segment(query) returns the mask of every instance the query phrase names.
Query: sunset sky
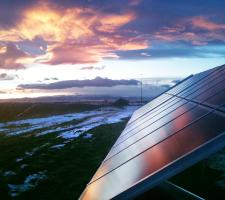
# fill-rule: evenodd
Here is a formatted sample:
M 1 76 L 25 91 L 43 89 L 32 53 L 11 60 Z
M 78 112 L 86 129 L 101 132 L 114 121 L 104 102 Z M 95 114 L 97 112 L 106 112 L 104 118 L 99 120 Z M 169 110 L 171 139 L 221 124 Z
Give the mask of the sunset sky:
M 56 82 L 60 83 L 69 80 L 95 79 L 97 76 L 114 80 L 123 79 L 136 79 L 141 77 L 184 77 L 225 63 L 225 0 L 190 0 L 186 1 L 176 0 L 70 0 L 42 0 L 38 1 L 32 0 L 17 1 L 13 0 L 1 0 L 0 5 L 0 98 L 12 98 L 17 97 L 66 94 L 70 94 L 71 90 L 59 89 L 47 89 L 35 87 L 39 84 L 46 85 Z

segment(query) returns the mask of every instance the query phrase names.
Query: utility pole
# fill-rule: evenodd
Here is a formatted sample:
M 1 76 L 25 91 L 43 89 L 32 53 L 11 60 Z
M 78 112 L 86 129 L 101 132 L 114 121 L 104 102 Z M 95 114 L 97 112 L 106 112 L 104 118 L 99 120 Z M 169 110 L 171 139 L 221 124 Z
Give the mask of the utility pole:
M 140 74 L 141 78 L 141 106 L 143 103 L 143 87 L 142 78 L 142 74 Z

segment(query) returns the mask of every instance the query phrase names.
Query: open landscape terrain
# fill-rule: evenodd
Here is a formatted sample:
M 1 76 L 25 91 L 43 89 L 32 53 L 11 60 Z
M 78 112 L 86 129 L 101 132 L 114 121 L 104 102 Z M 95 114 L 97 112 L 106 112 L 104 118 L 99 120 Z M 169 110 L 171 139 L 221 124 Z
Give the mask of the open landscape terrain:
M 63 199 L 68 200 L 77 199 L 96 170 L 125 126 L 129 118 L 138 107 L 132 106 L 116 107 L 112 105 L 92 105 L 77 103 L 43 103 L 39 104 L 25 103 L 5 103 L 0 105 L 0 199 L 36 199 L 40 200 L 59 199 Z M 211 199 L 215 196 L 219 198 L 224 196 L 225 192 L 225 165 L 225 153 L 222 151 L 203 161 L 173 178 L 172 181 L 204 197 Z M 150 192 L 143 195 L 138 199 L 146 199 L 154 193 Z
M 13 198 L 20 199 L 37 199 L 76 199 L 80 194 L 109 149 L 124 127 L 128 118 L 137 107 L 135 106 L 127 106 L 123 108 L 108 106 L 101 107 L 97 106 L 78 104 L 61 104 L 61 110 L 56 103 L 54 106 L 47 104 L 35 105 L 39 108 L 42 107 L 45 109 L 35 110 L 33 105 L 21 104 L 17 105 L 8 105 L 4 104 L 4 109 L 1 105 L 0 143 L 0 199 L 9 199 Z M 67 107 L 74 112 L 68 113 Z M 43 110 L 50 113 L 48 116 Z
M 175 184 L 207 200 L 225 200 L 225 11 L 225 0 L 110 0 L 0 0 L 0 200 L 70 200 L 79 199 L 92 200 L 104 200 L 127 197 L 137 198 L 137 200 L 152 199 L 171 199 L 184 200 L 180 192 L 176 195 L 171 185 Z

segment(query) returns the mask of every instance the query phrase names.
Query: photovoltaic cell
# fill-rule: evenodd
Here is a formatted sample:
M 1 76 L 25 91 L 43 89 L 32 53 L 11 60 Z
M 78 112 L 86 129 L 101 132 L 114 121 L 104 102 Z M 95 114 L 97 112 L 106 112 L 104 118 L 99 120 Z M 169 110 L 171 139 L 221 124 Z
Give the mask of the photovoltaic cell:
M 188 88 L 188 90 L 186 92 L 178 94 L 179 97 L 193 99 L 196 101 L 202 101 L 212 95 L 211 92 L 216 93 L 223 89 L 224 88 L 225 80 L 225 70 L 224 70 L 210 76 L 209 77 L 209 78 L 202 81 L 198 85 L 193 88 Z
M 156 122 L 160 119 L 161 119 L 172 112 L 174 112 L 176 108 L 177 109 L 184 105 L 184 104 L 188 102 L 186 100 L 178 99 L 178 101 L 176 101 L 176 104 L 172 105 L 168 108 L 167 109 L 163 108 L 162 110 L 159 110 L 159 112 L 155 113 L 154 114 L 147 117 L 143 120 L 139 122 L 137 122 L 137 126 L 133 126 L 129 129 L 122 135 L 121 134 L 120 141 L 123 138 L 127 137 L 127 135 L 132 135 L 130 134 L 136 131 L 137 132 L 139 130 Z M 119 141 L 116 143 L 117 144 Z
M 220 105 L 220 110 L 225 112 L 225 104 L 224 106 L 225 98 L 225 88 L 224 90 L 210 98 L 211 99 L 207 100 L 207 105 L 211 106 Z
M 160 130 L 165 130 L 165 128 L 171 127 L 176 128 L 180 126 L 174 126 L 177 125 L 184 125 L 183 121 L 184 122 L 187 123 L 189 119 L 190 121 L 194 119 L 190 118 L 186 117 L 189 116 L 192 114 L 194 115 L 196 111 L 191 109 L 195 108 L 193 107 L 195 106 L 190 103 L 176 111 L 170 115 L 166 116 L 166 117 L 155 124 L 150 128 L 146 128 L 141 131 L 137 134 L 131 137 L 130 137 L 123 142 L 119 144 L 114 148 L 110 151 L 109 156 L 107 156 L 107 158 L 120 151 L 130 145 L 141 139 L 146 137 L 146 136 L 156 132 Z M 153 141 L 157 141 L 155 139 L 155 137 Z M 199 111 L 198 115 L 200 113 Z
M 225 86 L 225 85 L 223 85 L 225 82 L 225 81 L 221 82 L 222 81 L 218 78 L 213 81 L 214 80 L 210 80 L 210 83 L 214 82 L 213 83 L 215 84 L 208 84 L 206 88 L 204 88 L 204 91 L 199 89 L 195 90 L 194 94 L 195 94 L 196 99 L 200 99 L 201 101 L 200 100 L 201 104 L 203 100 L 203 103 L 208 98 L 212 96 L 211 91 L 212 91 L 216 94 L 220 92 L 221 88 L 224 88 Z M 143 126 L 148 127 L 148 129 L 151 128 L 150 125 L 151 124 L 154 123 L 157 119 L 157 117 L 153 118 L 149 118 L 151 119 L 146 118 L 144 122 L 146 123 L 141 123 L 136 122 L 136 133 L 134 132 L 135 128 L 131 129 L 128 129 L 129 133 L 125 134 L 122 135 L 118 140 L 114 146 L 118 145 L 117 144 L 122 142 L 121 140 L 125 141 L 124 138 L 126 139 L 126 137 L 130 137 L 130 135 L 134 135 L 138 132 L 143 129 Z M 168 111 L 177 109 L 175 108 L 177 107 L 171 107 Z M 149 124 L 145 122 L 150 122 L 148 121 L 152 122 Z M 164 120 L 161 120 L 157 122 L 161 122 Z M 158 115 L 159 117 L 158 119 L 162 116 Z M 180 106 L 179 103 L 178 105 Z M 196 93 L 197 91 L 197 95 Z M 181 101 L 180 103 L 182 103 Z M 162 114 L 163 116 L 163 113 Z
M 167 94 L 164 94 L 162 95 L 156 99 L 155 99 L 151 102 L 143 107 L 143 108 L 136 111 L 134 113 L 131 119 L 128 124 L 133 122 L 135 120 L 142 116 L 158 107 L 158 106 L 162 104 L 171 98 L 171 96 Z
M 191 109 L 196 105 L 189 103 L 186 104 L 186 105 L 178 108 L 174 110 L 170 113 L 166 115 L 159 120 L 149 120 L 144 124 L 142 126 L 138 126 L 136 129 L 136 130 L 131 131 L 130 133 L 119 138 L 119 143 L 118 141 L 117 146 L 120 144 L 123 144 L 123 142 L 129 139 L 130 139 L 134 141 L 142 136 L 143 136 L 148 133 L 158 129 L 158 128 L 163 126 L 171 121 L 176 118 L 187 112 L 187 111 Z M 186 102 L 183 101 L 181 102 L 184 102 L 183 104 Z M 116 146 L 115 147 L 116 149 Z
M 135 112 L 122 133 L 91 180 L 79 199 L 123 199 L 136 196 L 185 169 L 214 152 L 225 146 L 225 79 L 224 81 L 225 66 L 221 66 L 216 68 L 191 76 L 179 84 L 158 97 Z
M 102 167 L 106 170 L 105 171 L 101 170 L 100 172 L 95 175 L 94 179 L 96 179 L 108 172 L 114 169 L 120 165 L 126 162 L 133 157 L 141 153 L 147 149 L 159 143 L 174 134 L 178 132 L 191 123 L 202 116 L 208 112 L 201 108 L 196 108 L 192 110 L 188 112 L 187 112 L 178 118 L 177 118 L 164 126 L 143 136 L 138 134 L 139 138 L 139 140 L 132 141 L 132 137 L 131 142 L 127 141 L 124 143 L 131 143 L 128 145 L 126 144 L 127 149 L 123 147 L 123 150 L 120 151 L 120 153 L 116 154 L 105 162 L 104 163 Z
M 223 80 L 225 79 L 224 73 L 225 73 L 225 69 L 224 72 L 217 73 L 215 73 L 208 77 L 203 80 L 197 84 L 178 94 L 178 96 L 192 98 L 193 94 L 194 95 L 196 96 L 197 94 L 202 92 L 202 90 L 206 91 L 207 89 L 212 87 L 212 86 L 217 84 Z
M 149 117 L 151 118 L 155 117 L 159 115 L 163 112 L 165 111 L 170 112 L 168 111 L 172 109 L 170 108 L 176 104 L 178 104 L 183 103 L 181 99 L 176 97 L 174 97 L 167 101 L 167 103 L 160 106 L 158 106 L 158 108 L 153 111 L 148 113 L 144 116 L 140 118 L 139 119 L 138 121 L 137 119 L 135 124 L 128 125 L 126 129 L 123 132 L 123 134 L 121 134 L 121 136 L 125 134 L 130 131 L 134 128 L 145 122 L 145 121 L 149 119 Z
M 200 73 L 195 76 L 191 76 L 183 81 L 175 87 L 171 89 L 170 90 L 170 94 L 177 95 L 182 92 L 183 92 L 189 88 L 198 84 L 199 82 L 208 78 L 210 74 L 212 74 L 221 70 L 221 68 L 216 68 L 207 71 L 203 73 Z M 167 102 L 167 100 L 171 99 L 172 98 L 168 96 L 164 93 L 157 98 L 147 104 L 136 111 L 134 113 L 130 120 L 129 119 L 128 126 L 131 122 L 132 123 L 150 111 L 155 109 L 157 106 L 156 102 L 159 102 L 160 100 L 160 104 L 163 104 Z M 163 100 L 165 101 L 162 101 Z

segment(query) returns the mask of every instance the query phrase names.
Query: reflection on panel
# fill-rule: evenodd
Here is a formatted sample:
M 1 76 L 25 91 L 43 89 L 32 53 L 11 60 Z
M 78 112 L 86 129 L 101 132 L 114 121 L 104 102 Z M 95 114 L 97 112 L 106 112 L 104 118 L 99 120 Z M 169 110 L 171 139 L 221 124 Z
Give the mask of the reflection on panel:
M 164 94 L 159 97 L 153 100 L 149 103 L 135 111 L 131 119 L 128 124 L 131 124 L 132 123 L 140 117 L 144 116 L 144 115 L 158 107 L 158 106 L 162 104 L 171 98 L 171 96 L 166 94 Z
M 133 114 L 126 127 L 106 157 L 90 182 L 83 193 L 81 199 L 93 200 L 98 199 L 110 199 L 116 197 L 121 194 L 125 195 L 131 190 L 135 191 L 144 184 L 144 188 L 150 188 L 184 169 L 184 166 L 188 167 L 209 154 L 225 146 L 225 65 L 224 65 L 190 77 L 139 109 Z
M 153 174 L 159 170 L 163 171 L 165 166 L 174 165 L 174 161 L 182 157 L 188 153 L 193 151 L 197 148 L 209 141 L 213 138 L 221 134 L 225 131 L 225 120 L 224 118 L 214 114 L 210 114 L 197 122 L 179 132 L 171 137 L 134 158 L 128 162 L 92 183 L 88 185 L 81 199 L 93 199 L 91 200 L 100 199 L 110 199 L 118 195 L 122 192 L 130 188 L 135 186 L 140 180 L 147 178 L 154 178 Z M 192 154 L 193 157 L 197 156 L 196 154 Z M 103 167 L 98 170 L 105 170 Z
M 176 97 L 173 97 L 166 103 L 160 106 L 157 107 L 159 108 L 152 110 L 154 111 L 150 112 L 144 116 L 140 118 L 133 124 L 127 125 L 127 126 L 122 133 L 120 137 L 121 137 L 129 132 L 138 126 L 146 122 L 146 120 L 153 119 L 154 117 L 158 117 L 159 119 L 159 115 L 161 115 L 166 112 L 169 113 L 171 111 L 172 107 L 172 106 L 176 105 L 178 107 L 188 101 L 183 102 L 185 101 L 181 99 Z
M 203 81 L 206 81 L 208 77 L 217 73 L 218 73 L 224 69 L 225 68 L 214 68 L 216 69 L 209 70 L 203 73 L 200 73 L 185 80 L 179 84 L 175 87 L 169 90 L 167 93 L 175 95 L 179 95 L 181 93 L 187 92 L 188 89 L 194 87 L 198 84 Z M 134 113 L 130 120 L 129 119 L 128 125 L 133 123 L 141 117 L 142 117 L 151 111 L 157 108 L 157 106 L 159 106 L 165 103 L 172 97 L 164 93 L 157 98 L 153 100 L 147 104 L 143 106 L 136 111 Z
M 214 87 L 209 89 L 203 94 L 200 96 L 196 97 L 196 101 L 204 101 L 206 104 L 213 96 L 218 95 L 222 93 L 223 93 L 223 92 L 225 88 L 225 77 L 224 75 L 224 80 L 218 84 Z M 221 98 L 220 102 L 218 99 L 217 104 L 214 103 L 214 106 L 218 106 L 224 103 L 225 103 Z
M 184 97 L 193 98 L 204 91 L 207 91 L 207 89 L 212 87 L 217 84 L 222 80 L 224 79 L 225 70 L 217 70 L 219 71 L 215 71 L 214 73 L 207 77 L 203 80 L 194 85 L 186 90 L 180 93 L 179 96 Z
M 220 106 L 220 110 L 225 111 L 225 87 L 224 90 L 218 93 L 207 100 L 206 103 L 211 106 Z
M 182 106 L 187 103 L 187 101 L 180 99 L 176 104 L 172 106 L 168 109 L 165 109 L 156 115 L 150 116 L 146 118 L 140 123 L 139 123 L 135 126 L 134 126 L 127 131 L 122 135 L 119 138 L 113 147 L 113 148 L 119 143 L 132 135 L 136 134 L 138 132 L 147 127 L 150 128 L 149 126 L 155 123 L 161 119 L 162 118 L 174 111 Z
M 174 87 L 174 88 L 168 91 L 168 93 L 175 95 L 180 94 L 180 93 L 185 91 L 191 87 L 192 87 L 199 83 L 200 82 L 205 80 L 210 75 L 216 72 L 217 70 L 216 68 L 215 70 L 211 70 L 203 73 L 198 74 L 189 78 L 188 80 L 184 82 L 185 83 L 177 86 L 179 87 Z M 219 68 L 218 70 L 220 70 Z
M 98 174 L 97 172 L 93 179 L 96 179 L 101 176 L 115 168 L 126 162 L 133 157 L 141 153 L 145 150 L 152 147 L 152 146 L 156 145 L 167 138 L 174 134 L 176 134 L 185 127 L 188 126 L 195 121 L 203 116 L 207 113 L 207 111 L 201 108 L 197 107 L 196 108 L 186 113 L 180 117 L 174 120 L 168 124 L 157 130 L 147 135 L 145 136 L 147 137 L 142 138 L 137 142 L 133 143 L 133 145 L 130 144 L 127 148 L 123 147 L 123 151 L 122 149 L 118 154 L 113 154 L 115 155 L 103 163 L 103 167 L 106 171 L 101 170 Z M 123 142 L 126 143 L 127 146 L 127 142 Z
M 224 88 L 225 82 L 225 71 L 224 74 L 220 73 L 221 74 L 216 77 L 212 76 L 210 80 L 209 78 L 205 84 L 204 82 L 197 87 L 179 96 L 184 97 L 186 97 L 193 100 L 202 102 L 203 101 L 209 97 L 217 93 Z
M 191 109 L 197 106 L 191 103 L 188 103 L 174 110 L 170 113 L 166 115 L 159 120 L 152 123 L 152 122 L 150 119 L 145 126 L 141 126 L 137 129 L 132 132 L 129 132 L 131 133 L 126 135 L 122 138 L 119 138 L 119 142 L 112 148 L 112 152 L 119 151 L 117 150 L 119 146 L 123 148 L 124 147 L 126 147 L 126 145 L 134 142 L 143 137 L 147 134 L 151 133 L 156 130 L 163 126 L 164 126 L 168 123 L 186 113 Z

